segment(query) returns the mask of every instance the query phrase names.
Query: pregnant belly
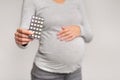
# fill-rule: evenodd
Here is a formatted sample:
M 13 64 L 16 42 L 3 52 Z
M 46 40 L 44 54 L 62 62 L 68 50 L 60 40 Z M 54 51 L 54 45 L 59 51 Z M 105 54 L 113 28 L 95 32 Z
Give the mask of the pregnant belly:
M 84 50 L 85 46 L 84 47 L 84 42 L 83 38 L 79 37 L 78 37 L 73 40 L 68 42 L 62 41 L 59 40 L 56 35 L 49 35 L 51 36 L 47 36 L 47 38 L 41 39 L 41 40 L 42 45 L 40 45 L 39 49 L 47 59 L 56 63 L 69 64 L 75 64 L 80 62 L 84 54 Z

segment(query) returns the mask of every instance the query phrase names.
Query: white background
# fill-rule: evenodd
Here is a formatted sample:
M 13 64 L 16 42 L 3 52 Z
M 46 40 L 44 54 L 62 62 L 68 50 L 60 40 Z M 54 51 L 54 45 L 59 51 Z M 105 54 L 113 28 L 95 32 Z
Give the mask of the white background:
M 120 0 L 85 0 L 85 5 L 86 11 L 88 18 L 90 24 L 94 35 L 94 39 L 93 40 L 90 44 L 86 44 L 86 52 L 85 57 L 83 63 L 82 72 L 83 70 L 83 80 L 120 80 L 120 32 Z M 29 47 L 25 49 L 21 49 L 15 44 L 14 39 L 14 33 L 19 26 L 20 20 L 21 8 L 22 4 L 22 0 L 0 0 L 0 80 L 30 80 L 30 71 L 32 67 L 32 63 L 38 46 L 37 41 L 32 42 L 30 46 L 31 47 Z

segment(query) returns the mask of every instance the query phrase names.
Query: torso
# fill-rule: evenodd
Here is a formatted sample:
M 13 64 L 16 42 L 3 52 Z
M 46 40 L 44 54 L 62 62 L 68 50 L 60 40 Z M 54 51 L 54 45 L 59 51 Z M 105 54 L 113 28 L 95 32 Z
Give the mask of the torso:
M 37 10 L 36 15 L 39 15 L 45 19 L 43 32 L 42 33 L 40 42 L 41 44 L 39 48 L 39 50 L 45 58 L 52 62 L 52 61 L 58 64 L 60 63 L 61 64 L 71 65 L 74 64 L 79 64 L 79 63 L 83 56 L 84 52 L 84 42 L 83 38 L 79 37 L 69 42 L 61 41 L 58 39 L 56 34 L 60 31 L 62 26 L 77 25 L 81 24 L 82 18 L 81 14 L 76 5 L 76 1 L 74 0 L 65 0 L 65 2 L 61 4 L 57 3 L 52 0 L 36 0 Z

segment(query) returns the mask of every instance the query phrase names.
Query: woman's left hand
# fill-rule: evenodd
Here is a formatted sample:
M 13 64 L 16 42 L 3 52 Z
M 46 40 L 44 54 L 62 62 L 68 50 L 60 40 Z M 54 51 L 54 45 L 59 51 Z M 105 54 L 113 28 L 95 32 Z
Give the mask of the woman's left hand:
M 66 41 L 70 41 L 74 39 L 79 36 L 80 36 L 80 31 L 81 31 L 79 26 L 73 26 L 75 25 L 71 26 L 67 26 L 61 28 L 63 29 L 59 32 L 58 31 L 57 37 L 58 35 L 58 40 L 59 38 L 62 42 L 63 40 Z

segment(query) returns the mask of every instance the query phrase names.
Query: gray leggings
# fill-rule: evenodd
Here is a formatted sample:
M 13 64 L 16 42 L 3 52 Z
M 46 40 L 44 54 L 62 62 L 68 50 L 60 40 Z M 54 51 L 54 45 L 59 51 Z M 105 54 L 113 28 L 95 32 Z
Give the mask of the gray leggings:
M 81 68 L 77 70 L 72 73 L 54 73 L 45 71 L 39 68 L 34 64 L 32 69 L 31 72 L 31 80 L 82 80 L 81 69 Z

